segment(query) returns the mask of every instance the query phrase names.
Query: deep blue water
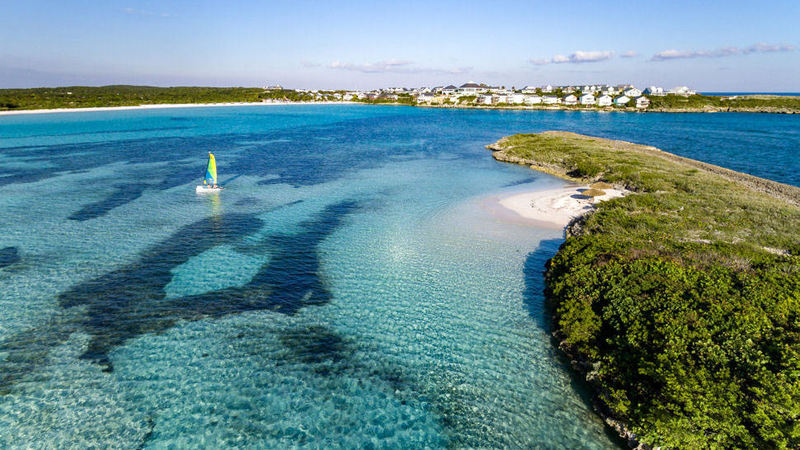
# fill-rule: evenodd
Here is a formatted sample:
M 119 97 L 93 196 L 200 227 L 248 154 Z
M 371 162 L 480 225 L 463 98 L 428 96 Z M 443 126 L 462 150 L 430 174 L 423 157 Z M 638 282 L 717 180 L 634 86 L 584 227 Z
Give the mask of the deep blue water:
M 606 448 L 615 446 L 551 345 L 541 292 L 543 265 L 562 241 L 561 230 L 539 228 L 492 214 L 484 205 L 499 193 L 557 186 L 559 181 L 518 166 L 496 163 L 484 146 L 507 134 L 558 129 L 632 141 L 787 183 L 800 185 L 800 117 L 759 114 L 646 114 L 555 111 L 468 111 L 385 106 L 260 106 L 68 113 L 0 117 L 0 317 L 0 445 L 164 447 L 169 446 L 527 447 Z M 198 197 L 193 188 L 202 179 L 207 151 L 216 153 L 223 193 Z

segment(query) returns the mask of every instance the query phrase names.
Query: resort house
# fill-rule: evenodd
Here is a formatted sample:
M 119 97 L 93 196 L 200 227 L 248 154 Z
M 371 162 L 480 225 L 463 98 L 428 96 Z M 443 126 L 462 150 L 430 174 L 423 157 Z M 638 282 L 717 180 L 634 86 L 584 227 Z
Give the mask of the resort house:
M 636 108 L 646 108 L 650 105 L 650 101 L 647 97 L 641 96 L 635 99 Z
M 434 101 L 436 97 L 433 93 L 422 93 L 424 94 L 420 94 L 417 98 L 417 103 L 430 103 Z
M 561 103 L 561 101 L 558 97 L 554 96 L 543 96 L 542 99 L 542 103 L 550 105 L 557 104 Z
M 526 96 L 521 94 L 510 94 L 512 95 L 508 95 L 508 103 L 515 104 L 523 104 Z
M 587 93 L 580 96 L 580 104 L 583 105 L 592 105 L 596 104 L 596 100 L 593 94 Z
M 562 103 L 565 105 L 577 105 L 578 101 L 578 98 L 574 95 L 571 94 L 563 98 Z
M 628 97 L 624 95 L 623 95 L 614 99 L 614 104 L 618 106 L 625 106 L 629 103 L 631 99 Z
M 530 96 L 525 96 L 524 101 L 524 103 L 530 105 L 537 104 L 541 104 L 542 102 L 542 97 L 541 97 L 537 95 L 532 95 Z
M 526 86 L 520 91 L 524 94 L 533 94 L 537 93 L 537 88 L 534 86 Z
M 453 85 L 449 85 L 443 88 L 442 89 L 442 94 L 447 95 L 455 95 L 458 90 L 459 89 L 455 86 Z
M 601 96 L 597 98 L 597 105 L 602 107 L 603 106 L 611 106 L 612 104 L 612 97 L 608 95 L 601 95 Z
M 478 95 L 475 100 L 475 103 L 478 104 L 487 105 L 491 105 L 493 100 L 493 95 L 484 94 L 482 95 Z
M 644 88 L 643 94 L 654 96 L 661 96 L 665 95 L 665 93 L 663 88 L 654 86 L 651 86 L 645 89 Z
M 631 98 L 635 98 L 638 97 L 642 95 L 642 93 L 640 90 L 633 87 L 624 90 L 623 93 L 626 97 L 627 96 Z
M 474 95 L 479 93 L 483 93 L 487 91 L 486 87 L 478 84 L 474 82 L 470 81 L 470 82 L 464 84 L 459 87 L 458 92 L 465 95 Z
M 668 93 L 671 94 L 687 96 L 696 94 L 696 91 L 690 90 L 688 87 L 684 86 L 681 86 L 670 89 Z

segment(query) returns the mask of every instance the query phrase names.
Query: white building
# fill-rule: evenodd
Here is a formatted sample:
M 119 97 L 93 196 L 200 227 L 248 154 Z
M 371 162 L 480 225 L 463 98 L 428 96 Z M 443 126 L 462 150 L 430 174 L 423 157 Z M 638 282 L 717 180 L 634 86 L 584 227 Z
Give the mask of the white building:
M 593 94 L 587 94 L 589 93 L 581 95 L 580 100 L 580 104 L 583 105 L 592 105 L 596 104 L 596 100 Z
M 422 93 L 424 94 L 420 94 L 417 98 L 417 103 L 430 103 L 435 100 L 435 95 L 432 93 Z
M 574 95 L 571 94 L 563 98 L 562 103 L 565 105 L 576 105 L 578 102 L 578 98 Z
M 464 84 L 459 87 L 458 92 L 462 94 L 469 95 L 474 95 L 474 94 L 486 92 L 486 88 L 474 82 L 470 81 L 470 82 Z
M 697 91 L 690 90 L 688 87 L 684 86 L 681 86 L 670 89 L 668 93 L 671 94 L 682 95 L 686 96 L 691 95 L 695 95 Z
M 624 95 L 623 95 L 614 99 L 614 104 L 618 106 L 625 106 L 629 103 L 631 99 L 628 97 Z
M 513 94 L 513 90 L 507 89 L 503 87 L 498 87 L 494 86 L 496 87 L 489 87 L 489 91 L 495 94 L 506 95 Z
M 561 103 L 561 99 L 555 96 L 543 96 L 541 101 L 545 104 L 557 104 Z
M 597 105 L 602 107 L 603 106 L 611 106 L 613 101 L 611 96 L 607 95 L 603 95 L 597 98 Z
M 636 104 L 636 108 L 647 108 L 650 104 L 649 98 L 642 96 L 635 98 Z
M 664 90 L 663 88 L 654 86 L 651 86 L 645 89 L 644 88 L 643 94 L 650 95 L 660 96 L 665 95 Z
M 525 96 L 524 101 L 524 103 L 529 105 L 536 104 L 541 104 L 542 102 L 542 97 L 541 97 L 537 95 L 532 95 L 530 96 Z
M 537 88 L 534 86 L 526 86 L 520 91 L 524 94 L 534 94 L 537 92 Z
M 554 90 L 552 85 L 547 85 L 543 87 L 542 86 L 541 91 L 544 93 L 552 93 L 553 91 Z
M 501 103 L 505 104 L 509 103 L 507 95 L 493 95 L 493 103 L 498 104 L 496 103 Z
M 491 105 L 492 103 L 492 95 L 487 95 L 483 94 L 485 95 L 478 95 L 476 98 L 475 103 L 478 104 Z
M 446 95 L 452 95 L 456 93 L 458 89 L 456 86 L 452 85 L 445 86 L 447 87 L 442 88 L 442 93 Z
M 513 94 L 508 96 L 508 103 L 515 104 L 523 104 L 524 102 L 525 96 L 522 94 Z
M 642 93 L 639 89 L 631 87 L 632 88 L 625 89 L 623 92 L 624 95 L 630 97 L 630 98 L 634 98 L 638 97 L 642 95 Z

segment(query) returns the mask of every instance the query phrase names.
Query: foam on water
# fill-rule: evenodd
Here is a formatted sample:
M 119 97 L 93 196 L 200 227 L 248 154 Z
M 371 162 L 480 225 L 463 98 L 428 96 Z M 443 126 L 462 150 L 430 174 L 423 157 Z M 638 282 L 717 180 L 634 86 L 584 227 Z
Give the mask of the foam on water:
M 798 137 L 783 146 L 770 146 L 777 135 L 786 138 L 791 119 L 777 118 L 769 135 L 746 132 L 744 123 L 698 115 L 685 116 L 456 111 L 357 107 L 269 107 L 136 111 L 0 118 L 0 169 L 14 176 L 0 181 L 0 252 L 0 310 L 0 446 L 116 447 L 517 447 L 606 448 L 615 446 L 551 344 L 542 295 L 544 262 L 558 249 L 562 233 L 499 217 L 483 207 L 487 196 L 502 191 L 549 188 L 562 183 L 522 167 L 494 163 L 483 145 L 512 132 L 571 127 L 657 145 L 682 139 L 694 140 L 704 156 L 726 132 L 736 137 L 734 149 L 716 147 L 720 154 L 735 155 L 728 166 L 748 166 L 754 173 L 794 154 Z M 218 195 L 194 195 L 208 149 L 217 152 L 220 176 L 227 189 Z M 735 149 L 762 147 L 755 160 Z M 703 130 L 686 139 L 686 126 Z

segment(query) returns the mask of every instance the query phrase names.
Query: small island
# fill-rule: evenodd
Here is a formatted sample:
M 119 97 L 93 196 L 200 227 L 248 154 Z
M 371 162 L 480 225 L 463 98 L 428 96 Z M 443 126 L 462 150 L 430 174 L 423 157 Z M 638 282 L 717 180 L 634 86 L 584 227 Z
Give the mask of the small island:
M 555 342 L 594 389 L 596 409 L 632 446 L 678 448 L 797 448 L 800 444 L 800 204 L 800 189 L 667 153 L 652 147 L 562 132 L 508 136 L 489 146 L 496 160 L 520 164 L 582 184 L 608 185 L 631 193 L 596 204 L 592 211 L 573 220 L 566 228 L 566 240 L 546 267 L 546 294 Z

